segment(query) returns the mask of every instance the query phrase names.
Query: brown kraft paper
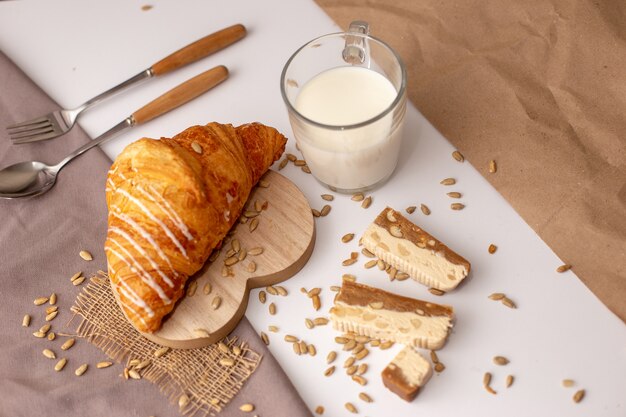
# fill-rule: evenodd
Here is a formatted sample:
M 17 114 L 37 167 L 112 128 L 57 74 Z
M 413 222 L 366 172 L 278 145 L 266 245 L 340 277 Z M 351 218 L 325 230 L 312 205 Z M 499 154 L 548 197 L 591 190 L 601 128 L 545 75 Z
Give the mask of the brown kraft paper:
M 626 161 L 626 6 L 621 0 L 593 2 L 564 0 L 530 1 L 486 0 L 437 1 L 383 0 L 355 1 L 315 0 L 345 30 L 353 19 L 367 20 L 373 34 L 389 43 L 402 57 L 408 69 L 410 98 L 419 110 L 491 183 L 556 253 L 609 309 L 626 322 Z M 497 160 L 498 170 L 493 175 L 488 169 L 490 160 Z

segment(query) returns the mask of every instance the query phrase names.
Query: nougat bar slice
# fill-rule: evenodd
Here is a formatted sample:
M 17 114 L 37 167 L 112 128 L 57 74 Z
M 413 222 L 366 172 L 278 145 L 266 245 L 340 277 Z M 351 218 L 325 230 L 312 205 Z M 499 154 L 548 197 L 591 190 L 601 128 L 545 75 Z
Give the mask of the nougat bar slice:
M 413 401 L 419 391 L 428 381 L 433 374 L 431 363 L 412 347 L 407 346 L 402 349 L 386 367 L 382 372 L 382 379 L 384 386 L 406 401 Z
M 451 307 L 410 298 L 391 293 L 369 286 L 345 280 L 330 310 L 330 318 L 335 329 L 344 332 L 349 332 L 382 340 L 388 340 L 407 345 L 434 350 L 439 349 L 445 344 L 449 331 L 453 325 L 454 312 Z
M 444 244 L 424 230 L 411 222 L 394 209 L 387 207 L 377 216 L 373 223 L 369 225 L 361 239 L 362 244 L 379 258 L 398 270 L 407 273 L 415 280 L 425 285 L 444 291 L 452 290 L 469 274 L 471 266 L 468 261 L 450 249 Z

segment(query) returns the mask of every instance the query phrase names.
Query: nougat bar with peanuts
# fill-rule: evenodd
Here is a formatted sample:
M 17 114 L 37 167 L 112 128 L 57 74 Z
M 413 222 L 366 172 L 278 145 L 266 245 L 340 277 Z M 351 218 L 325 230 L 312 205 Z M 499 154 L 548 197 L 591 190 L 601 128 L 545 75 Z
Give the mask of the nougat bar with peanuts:
M 368 226 L 361 239 L 362 245 L 375 255 L 399 271 L 405 272 L 415 280 L 427 286 L 441 290 L 445 292 L 454 289 L 469 274 L 471 266 L 467 260 L 453 251 L 440 241 L 404 217 L 397 211 L 387 206 L 376 218 L 373 223 Z
M 336 330 L 353 333 L 381 340 L 388 340 L 411 346 L 435 350 L 440 349 L 444 345 L 450 330 L 453 325 L 454 311 L 451 307 L 402 296 L 388 292 L 369 286 L 345 280 L 330 310 L 330 318 Z
M 381 373 L 383 383 L 387 388 L 404 400 L 410 402 L 414 400 L 420 390 L 428 381 L 433 374 L 431 363 L 412 347 L 406 346 L 398 353 Z

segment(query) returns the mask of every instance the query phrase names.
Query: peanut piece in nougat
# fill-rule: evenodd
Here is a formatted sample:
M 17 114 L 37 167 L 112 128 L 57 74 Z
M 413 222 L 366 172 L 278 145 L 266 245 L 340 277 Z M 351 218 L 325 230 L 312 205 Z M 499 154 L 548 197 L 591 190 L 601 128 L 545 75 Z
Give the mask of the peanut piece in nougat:
M 334 305 L 330 310 L 330 318 L 335 329 L 344 332 L 349 332 L 381 340 L 388 340 L 411 346 L 435 350 L 440 349 L 444 345 L 453 323 L 454 313 L 451 307 L 423 301 L 398 295 L 365 285 L 348 281 L 344 281 L 341 288 L 334 301 Z
M 412 401 L 417 395 L 419 391 L 428 381 L 432 374 L 432 368 L 430 362 L 409 345 L 400 351 L 381 373 L 384 386 L 406 401 Z
M 437 239 L 404 217 L 397 211 L 387 206 L 377 217 L 364 233 L 361 240 L 362 244 L 379 258 L 398 270 L 407 273 L 415 280 L 425 285 L 444 291 L 449 291 L 453 289 L 469 274 L 471 266 L 468 261 L 450 249 Z

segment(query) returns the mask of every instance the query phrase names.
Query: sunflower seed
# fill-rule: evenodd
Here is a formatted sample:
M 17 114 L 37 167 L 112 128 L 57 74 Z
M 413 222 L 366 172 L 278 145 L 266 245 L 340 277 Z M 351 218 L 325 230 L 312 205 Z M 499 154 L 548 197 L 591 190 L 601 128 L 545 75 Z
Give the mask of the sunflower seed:
M 70 279 L 71 283 L 72 282 L 76 279 L 82 276 L 82 272 L 78 271 L 80 272 L 75 273 Z
M 435 364 L 434 369 L 437 373 L 439 373 L 443 372 L 444 369 L 445 371 L 445 365 L 443 363 L 439 362 Z
M 75 344 L 75 339 L 73 338 L 69 338 L 71 339 L 68 339 L 62 344 L 61 349 L 65 351 L 69 349 Z
M 317 295 L 316 295 L 312 297 L 312 303 L 315 310 L 318 311 L 321 307 L 321 300 L 319 296 Z
M 107 361 L 102 361 L 104 362 L 99 362 L 96 364 L 96 368 L 98 369 L 102 369 L 110 367 L 114 363 Z
M 353 375 L 351 378 L 352 380 L 356 382 L 360 385 L 363 386 L 367 385 L 367 380 L 363 377 L 359 375 Z
M 312 215 L 315 217 L 320 217 L 321 215 L 320 211 L 316 209 L 312 209 Z
M 497 251 L 497 246 L 493 244 L 490 244 L 488 248 L 488 253 L 493 254 Z
M 250 412 L 254 411 L 255 408 L 254 405 L 247 403 L 242 405 L 238 408 L 243 412 Z
M 284 340 L 287 342 L 291 343 L 298 342 L 299 340 L 298 338 L 292 335 L 288 334 L 284 336 Z
M 350 258 L 343 261 L 342 264 L 344 266 L 348 266 L 352 265 L 357 262 L 357 259 Z
M 287 296 L 288 294 L 288 292 L 285 287 L 281 286 L 276 286 L 277 293 L 281 296 Z
M 285 155 L 287 156 L 286 157 L 289 161 L 294 162 L 297 160 L 297 157 L 294 155 L 290 153 L 289 153 Z
M 270 184 L 267 180 L 262 179 L 258 182 L 258 186 L 262 188 L 269 188 Z
M 267 297 L 265 291 L 261 290 L 258 295 L 259 301 L 264 304 L 266 301 Z
M 332 375 L 335 371 L 336 367 L 334 365 L 329 367 L 324 371 L 324 376 L 328 377 Z
M 56 363 L 54 369 L 58 372 L 62 370 L 65 366 L 67 362 L 67 360 L 66 358 L 62 358 Z
M 373 401 L 373 399 L 367 394 L 363 392 L 359 393 L 359 398 L 364 401 L 368 403 L 372 403 Z
M 342 277 L 342 281 L 353 282 L 357 281 L 356 280 L 356 276 L 351 274 L 343 274 Z
M 202 154 L 202 148 L 200 144 L 198 142 L 194 141 L 191 143 L 191 147 L 193 150 L 194 151 L 199 154 Z
M 439 359 L 437 353 L 435 351 L 431 350 L 430 352 L 430 356 L 433 363 L 439 363 Z
M 163 347 L 154 351 L 153 355 L 157 358 L 159 358 L 163 356 L 170 351 L 170 348 L 168 347 Z
M 431 213 L 430 209 L 425 204 L 421 204 L 420 207 L 421 210 L 424 215 L 430 215 Z
M 88 364 L 82 364 L 82 365 L 78 367 L 75 371 L 75 375 L 77 376 L 81 376 L 82 375 L 86 372 L 88 368 Z
M 52 350 L 48 349 L 44 349 L 42 352 L 45 357 L 51 359 L 56 359 L 56 355 L 55 354 Z
M 572 267 L 573 266 L 569 264 L 565 264 L 560 266 L 555 270 L 559 273 L 562 273 L 567 271 L 571 269 Z
M 232 256 L 224 260 L 224 265 L 229 266 L 231 266 L 239 262 L 239 260 L 237 256 Z
M 49 298 L 47 297 L 39 297 L 34 300 L 34 304 L 38 306 L 48 302 L 49 300 Z
M 497 171 L 497 164 L 495 160 L 490 160 L 489 165 L 489 172 L 492 173 L 496 173 Z
M 211 304 L 211 308 L 212 306 L 213 310 L 217 310 L 221 305 L 222 301 L 222 298 L 219 296 L 215 296 L 212 301 Z
M 500 356 L 496 356 L 493 358 L 493 362 L 497 365 L 503 366 L 508 364 L 509 362 L 509 361 L 506 357 Z
M 303 341 L 302 340 L 298 342 L 299 346 L 299 349 L 302 354 L 307 354 L 308 352 L 308 348 L 307 344 Z
M 276 305 L 274 303 L 270 303 L 269 306 L 269 312 L 271 315 L 275 315 L 276 313 Z
M 275 333 L 276 333 L 280 330 L 279 329 L 277 326 L 273 325 L 269 325 L 268 327 L 268 331 Z
M 574 380 L 570 379 L 565 379 L 562 381 L 562 385 L 565 387 L 571 387 L 575 384 Z
M 256 263 L 254 261 L 250 261 L 247 265 L 246 267 L 246 271 L 250 273 L 254 273 L 256 271 L 257 267 Z
M 462 194 L 458 192 L 450 192 L 446 194 L 451 198 L 453 198 L 457 199 L 462 197 Z
M 325 409 L 324 408 L 324 407 L 320 405 L 315 408 L 315 413 L 319 415 L 322 415 L 323 414 Z
M 249 231 L 252 232 L 254 232 L 258 226 L 259 222 L 258 218 L 254 218 L 250 223 L 249 227 Z
M 137 370 L 133 369 L 129 369 L 128 372 L 129 377 L 135 380 L 140 380 L 141 378 L 141 376 Z
M 453 153 L 452 151 L 452 156 L 455 160 L 459 162 L 463 162 L 464 160 L 464 156 L 458 151 L 454 151 Z
M 381 350 L 385 350 L 391 348 L 394 344 L 394 342 L 392 341 L 383 341 L 385 342 L 381 342 L 379 347 Z
M 379 310 L 383 308 L 384 304 L 382 301 L 379 301 L 375 302 L 369 303 L 369 307 L 376 310 Z
M 453 178 L 444 178 L 440 183 L 441 185 L 448 186 L 456 184 L 456 180 Z
M 309 165 L 305 165 L 301 167 L 301 170 L 306 173 L 309 174 L 311 174 L 311 171 L 309 167 L 307 166 Z
M 307 347 L 308 354 L 311 356 L 316 356 L 317 352 L 316 348 L 313 344 L 309 344 Z
M 585 395 L 585 391 L 586 390 L 583 389 L 579 390 L 574 394 L 573 399 L 574 402 L 577 403 L 581 402 Z
M 193 333 L 198 337 L 199 337 L 203 338 L 210 337 L 210 332 L 203 328 L 197 328 L 193 330 Z
M 196 282 L 195 280 L 191 282 L 188 287 L 186 296 L 189 297 L 190 297 L 194 296 L 197 290 L 197 280 Z
M 184 408 L 190 403 L 190 399 L 189 398 L 186 394 L 183 394 L 179 397 L 178 402 L 179 409 L 183 409 Z
M 410 206 L 405 209 L 408 214 L 413 214 L 416 209 L 416 206 Z
M 335 361 L 336 357 L 337 357 L 337 353 L 334 351 L 330 351 L 326 358 L 327 365 L 328 364 L 330 364 Z
M 50 330 L 51 326 L 49 323 L 47 323 L 40 327 L 39 332 L 44 333 L 44 335 Z
M 362 208 L 366 209 L 370 207 L 372 202 L 372 198 L 373 197 L 369 196 L 362 201 L 361 206 Z
M 299 160 L 294 161 L 294 165 L 297 166 L 302 167 L 300 166 L 304 166 L 306 165 L 306 161 L 305 160 L 301 160 L 297 159 Z
M 289 161 L 287 160 L 289 159 L 285 159 L 281 160 L 281 161 L 279 165 L 278 170 L 281 170 L 285 168 Z
M 445 294 L 445 292 L 439 289 L 433 288 L 429 288 L 428 291 L 432 294 L 437 296 L 441 296 Z
M 490 384 L 492 377 L 491 373 L 487 372 L 486 372 L 483 377 L 483 385 L 486 390 L 492 394 L 496 395 L 496 391 L 493 390 L 490 386 Z
M 212 291 L 212 287 L 211 283 L 206 283 L 203 287 L 203 292 L 205 295 L 209 295 L 211 292 Z
M 141 362 L 137 365 L 135 367 L 136 370 L 140 370 L 146 367 L 151 364 L 151 360 L 147 359 Z M 107 363 L 106 361 L 105 363 Z
M 346 374 L 350 376 L 354 375 L 356 372 L 358 368 L 356 365 L 352 365 L 346 369 Z
M 357 201 L 357 202 L 365 200 L 364 199 L 364 194 L 362 193 L 355 193 L 357 194 L 353 194 L 351 198 L 352 201 Z
M 54 311 L 47 315 L 46 314 L 45 321 L 49 322 L 50 321 L 51 321 L 57 316 L 58 312 L 59 311 Z
M 57 297 L 56 293 L 52 293 L 49 299 L 49 304 L 51 305 L 55 305 L 57 301 Z
M 362 363 L 358 365 L 356 373 L 358 374 L 356 375 L 362 375 L 367 372 L 368 368 L 368 366 L 366 363 Z
M 329 323 L 329 319 L 328 319 L 324 317 L 318 317 L 314 319 L 313 318 L 313 323 L 317 326 L 326 325 Z
M 402 272 L 398 272 L 396 275 L 396 280 L 401 281 L 403 281 L 409 278 L 409 275 L 406 273 Z
M 248 252 L 248 254 L 253 256 L 257 256 L 263 253 L 263 251 L 264 251 L 262 247 L 257 247 L 250 249 Z
M 315 326 L 314 322 L 310 319 L 309 318 L 305 318 L 305 326 L 309 329 L 313 329 Z
M 343 243 L 347 243 L 354 239 L 354 233 L 349 233 L 342 236 L 341 240 Z
M 358 413 L 357 409 L 356 408 L 352 403 L 348 402 L 345 404 L 345 408 L 352 413 Z
M 499 300 L 503 300 L 501 299 L 505 298 L 505 294 L 503 293 L 493 293 L 487 297 L 489 298 L 489 299 L 498 301 Z
M 373 259 L 364 264 L 364 266 L 366 269 L 370 269 L 377 265 L 377 260 Z
M 46 308 L 46 315 L 50 314 L 54 312 L 58 311 L 58 306 L 54 305 L 56 306 L 53 306 Z
M 369 354 L 369 350 L 366 348 L 364 348 L 356 354 L 355 353 L 355 358 L 359 360 L 361 360 L 368 356 Z
M 90 252 L 89 252 L 85 250 L 81 250 L 79 253 L 79 255 L 83 260 L 88 261 L 92 261 L 93 259 L 93 257 Z
M 72 281 L 72 284 L 75 286 L 81 285 L 84 282 L 86 278 L 83 276 L 82 276 Z
M 515 309 L 517 308 L 516 304 L 513 301 L 506 297 L 504 297 L 501 301 L 504 305 L 510 308 Z
M 331 206 L 329 205 L 324 205 L 321 210 L 320 212 L 320 216 L 325 217 L 323 216 L 327 216 L 330 212 L 331 210 Z
M 219 361 L 220 365 L 229 367 L 234 366 L 235 362 L 234 359 L 230 358 L 221 358 Z
M 321 197 L 323 200 L 328 201 L 332 201 L 334 200 L 334 196 L 329 194 L 322 194 Z
M 262 332 L 260 334 L 261 339 L 265 345 L 269 345 L 270 343 L 269 338 L 266 333 Z
M 508 388 L 513 384 L 514 380 L 514 376 L 512 375 L 507 375 L 506 380 L 506 388 Z
M 23 317 L 22 326 L 25 327 L 29 327 L 31 320 L 31 316 L 28 314 L 27 314 Z
M 296 355 L 301 355 L 302 353 L 300 348 L 300 344 L 297 342 L 293 342 L 292 345 L 293 350 Z
M 451 207 L 452 210 L 457 210 L 455 211 L 461 210 L 466 207 L 465 206 L 465 205 L 461 203 L 452 203 L 450 207 Z

